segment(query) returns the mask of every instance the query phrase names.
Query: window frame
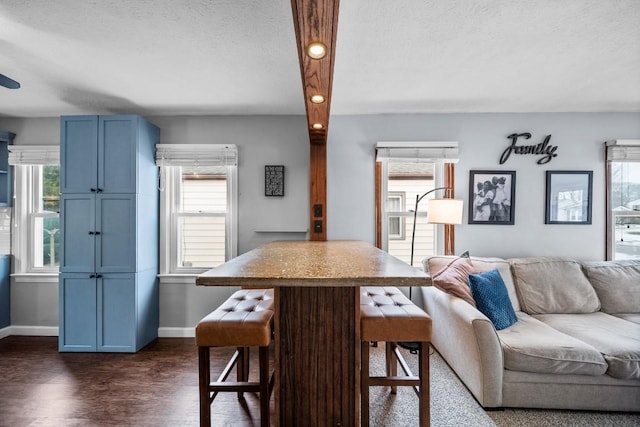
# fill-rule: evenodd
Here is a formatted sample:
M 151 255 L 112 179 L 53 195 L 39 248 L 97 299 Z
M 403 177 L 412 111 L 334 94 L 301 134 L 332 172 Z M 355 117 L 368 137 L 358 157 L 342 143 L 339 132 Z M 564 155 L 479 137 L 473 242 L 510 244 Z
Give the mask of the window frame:
M 399 212 L 388 210 L 390 209 L 386 209 L 387 221 L 397 217 L 399 224 L 399 234 L 392 234 L 388 231 L 387 240 L 404 240 L 406 237 L 406 215 L 404 215 L 406 210 L 406 192 L 400 191 L 392 191 L 387 193 L 387 202 L 389 207 L 390 198 L 398 198 L 399 200 L 400 211 Z M 389 222 L 387 222 L 387 231 L 389 228 Z
M 615 260 L 616 234 L 617 218 L 640 218 L 640 211 L 619 211 L 613 210 L 617 207 L 613 199 L 614 170 L 613 163 L 632 163 L 640 166 L 640 140 L 612 140 L 605 143 L 606 183 L 605 189 L 606 193 L 606 237 L 605 260 Z M 633 259 L 640 259 L 639 256 Z
M 382 201 L 388 200 L 389 193 L 394 193 L 388 191 L 388 181 L 389 177 L 387 160 L 376 160 L 376 194 L 379 195 L 376 199 L 376 247 L 388 252 L 390 239 L 388 233 L 388 220 L 390 212 L 387 211 L 386 203 L 382 206 Z M 452 227 L 440 224 L 433 224 L 434 228 L 434 254 L 447 254 L 448 246 L 448 240 L 453 238 L 452 233 Z M 434 175 L 433 180 L 435 188 L 444 186 L 449 180 L 448 175 L 454 170 L 446 167 L 443 159 L 427 160 L 434 165 Z M 413 218 L 414 214 L 408 210 L 405 204 L 405 212 L 395 215 L 401 217 L 406 221 L 407 216 Z M 417 212 L 417 217 L 425 217 L 428 215 L 423 205 L 421 209 Z M 414 259 L 414 266 L 422 260 Z M 452 191 L 449 193 L 454 194 L 455 188 L 451 184 Z M 393 211 L 393 215 L 398 214 Z
M 60 265 L 36 267 L 36 243 L 36 218 L 59 218 L 59 210 L 57 213 L 41 211 L 42 189 L 42 167 L 49 165 L 54 165 L 60 167 L 60 163 L 48 163 L 44 164 L 14 164 L 15 187 L 14 222 L 15 233 L 12 245 L 12 251 L 15 256 L 15 274 L 58 274 Z
M 180 212 L 180 197 L 182 185 L 182 166 L 176 166 L 160 165 L 160 223 L 164 225 L 160 229 L 160 275 L 197 275 L 213 267 L 199 268 L 180 266 L 178 262 L 180 257 L 179 232 L 180 219 L 186 217 L 225 217 L 225 262 L 237 256 L 237 205 L 238 201 L 237 190 L 237 165 L 226 165 L 226 180 L 227 210 L 223 213 L 219 211 L 201 212 Z

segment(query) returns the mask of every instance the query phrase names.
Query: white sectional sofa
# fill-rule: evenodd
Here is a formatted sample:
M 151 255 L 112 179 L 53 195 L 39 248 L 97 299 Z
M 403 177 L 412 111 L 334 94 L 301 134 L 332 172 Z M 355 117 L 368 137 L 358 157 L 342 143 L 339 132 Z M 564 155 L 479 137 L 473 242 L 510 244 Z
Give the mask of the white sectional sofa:
M 425 308 L 433 320 L 432 343 L 482 406 L 486 408 L 516 407 L 622 411 L 640 411 L 640 261 L 581 262 L 567 259 L 538 257 L 511 259 L 470 257 L 469 261 L 474 273 L 498 269 L 517 317 L 516 323 L 497 331 L 491 320 L 467 301 L 433 286 L 422 288 Z M 422 261 L 432 278 L 449 267 L 457 257 L 432 257 Z

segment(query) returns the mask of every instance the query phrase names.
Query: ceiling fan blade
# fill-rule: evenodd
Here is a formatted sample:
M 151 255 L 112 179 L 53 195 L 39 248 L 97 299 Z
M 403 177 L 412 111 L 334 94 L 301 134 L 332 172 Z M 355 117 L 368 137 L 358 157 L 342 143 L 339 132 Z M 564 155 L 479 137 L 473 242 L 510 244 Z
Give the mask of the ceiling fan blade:
M 0 86 L 3 86 L 10 89 L 17 89 L 21 87 L 20 83 L 2 74 L 0 74 Z

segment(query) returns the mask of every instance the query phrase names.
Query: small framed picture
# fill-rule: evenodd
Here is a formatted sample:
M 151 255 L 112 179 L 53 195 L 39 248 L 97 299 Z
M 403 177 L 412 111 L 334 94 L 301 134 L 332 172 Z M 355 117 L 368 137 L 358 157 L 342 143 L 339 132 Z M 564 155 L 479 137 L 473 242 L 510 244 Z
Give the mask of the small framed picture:
M 546 191 L 545 224 L 592 224 L 592 206 L 591 202 L 592 188 L 592 171 L 546 171 Z
M 284 165 L 265 165 L 265 196 L 284 196 Z
M 468 224 L 483 224 L 514 225 L 515 198 L 515 185 L 516 171 L 494 171 L 470 170 L 469 193 L 469 211 Z

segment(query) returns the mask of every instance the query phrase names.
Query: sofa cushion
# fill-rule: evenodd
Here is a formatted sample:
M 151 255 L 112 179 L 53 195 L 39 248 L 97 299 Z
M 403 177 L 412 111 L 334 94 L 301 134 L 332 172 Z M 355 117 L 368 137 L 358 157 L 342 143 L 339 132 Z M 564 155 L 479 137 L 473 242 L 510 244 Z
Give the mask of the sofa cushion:
M 583 269 L 588 279 L 595 290 L 601 302 L 601 310 L 606 313 L 612 314 L 625 313 L 636 313 L 640 312 L 640 260 L 626 260 L 622 261 L 604 261 L 582 262 Z
M 564 333 L 580 340 L 596 348 L 604 357 L 608 365 L 607 374 L 615 378 L 634 379 L 640 379 L 640 325 L 604 313 L 603 312 L 584 314 L 547 314 L 534 316 L 539 320 Z
M 521 310 L 512 275 L 510 264 L 505 259 L 490 257 L 471 257 L 472 264 L 477 272 L 485 272 L 494 269 L 498 269 L 507 289 L 513 307 L 516 312 Z
M 601 375 L 607 371 L 607 363 L 599 351 L 592 346 L 559 331 L 523 312 L 517 312 L 518 322 L 510 327 L 498 332 L 504 356 L 504 368 L 510 370 L 540 373 L 557 374 Z
M 469 286 L 468 281 L 469 274 L 474 272 L 470 259 L 467 257 L 458 257 L 451 259 L 449 263 L 435 273 L 431 278 L 433 285 L 445 292 L 458 297 L 464 300 L 475 307 L 476 305 Z M 429 271 L 434 271 L 430 269 Z
M 517 322 L 517 318 L 509 298 L 507 290 L 499 271 L 500 270 L 494 269 L 486 272 L 469 275 L 469 285 L 478 310 L 488 317 L 494 325 L 497 330 L 501 330 L 510 326 Z
M 471 262 L 474 268 L 474 272 L 485 272 L 497 268 L 500 272 L 502 278 L 507 288 L 512 305 L 515 311 L 520 311 L 520 306 L 512 277 L 510 264 L 505 259 L 494 257 L 478 257 L 470 256 Z M 452 256 L 430 256 L 423 261 L 426 271 L 434 273 L 439 271 L 455 258 Z
M 583 272 L 579 263 L 573 260 L 559 258 L 541 257 L 529 257 L 531 258 L 510 259 L 515 286 L 519 296 L 522 310 L 529 314 L 570 313 L 591 313 L 600 310 L 600 303 L 595 291 Z
M 620 318 L 624 320 L 638 324 L 640 324 L 640 313 L 616 313 L 618 314 L 613 314 L 613 316 Z

